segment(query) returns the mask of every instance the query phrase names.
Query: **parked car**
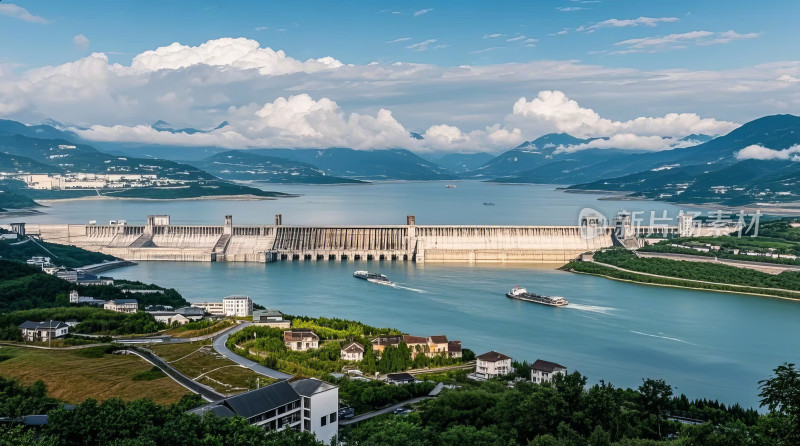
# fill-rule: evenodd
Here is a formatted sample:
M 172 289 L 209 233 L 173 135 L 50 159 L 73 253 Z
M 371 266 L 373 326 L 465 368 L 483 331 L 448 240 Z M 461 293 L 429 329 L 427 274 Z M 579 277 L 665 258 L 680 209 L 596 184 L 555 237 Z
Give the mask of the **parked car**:
M 353 417 L 354 415 L 354 409 L 351 407 L 344 407 L 339 409 L 338 414 L 339 419 L 349 419 Z

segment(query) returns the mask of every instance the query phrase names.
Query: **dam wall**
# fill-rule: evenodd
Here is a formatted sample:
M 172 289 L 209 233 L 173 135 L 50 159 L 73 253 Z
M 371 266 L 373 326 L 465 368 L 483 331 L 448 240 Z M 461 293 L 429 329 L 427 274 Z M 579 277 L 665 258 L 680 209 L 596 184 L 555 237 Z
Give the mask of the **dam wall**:
M 262 262 L 287 261 L 329 261 L 374 260 L 428 262 L 501 262 L 565 263 L 585 253 L 613 246 L 613 228 L 602 229 L 592 238 L 583 237 L 580 226 L 472 226 L 416 225 L 414 217 L 409 215 L 406 225 L 317 227 L 317 226 L 283 226 L 281 216 L 277 216 L 274 225 L 233 226 L 232 216 L 225 216 L 225 225 L 172 225 L 168 216 L 149 216 L 146 225 L 111 224 L 107 225 L 37 224 L 25 225 L 25 233 L 49 242 L 67 244 L 112 255 L 127 260 Z

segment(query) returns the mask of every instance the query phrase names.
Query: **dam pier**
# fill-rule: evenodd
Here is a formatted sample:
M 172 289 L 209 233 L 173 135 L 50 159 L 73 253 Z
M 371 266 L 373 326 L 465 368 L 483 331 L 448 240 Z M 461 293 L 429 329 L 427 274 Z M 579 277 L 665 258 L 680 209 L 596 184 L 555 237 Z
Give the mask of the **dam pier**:
M 408 216 L 404 225 L 354 226 L 292 226 L 283 224 L 281 215 L 276 215 L 272 225 L 234 225 L 232 216 L 225 216 L 224 225 L 172 225 L 169 215 L 149 215 L 145 225 L 131 225 L 123 221 L 111 221 L 108 225 L 86 224 L 14 224 L 12 230 L 53 243 L 67 244 L 133 261 L 265 262 L 288 261 L 344 261 L 367 260 L 402 261 L 419 263 L 443 262 L 503 263 L 507 262 L 564 263 L 579 257 L 582 253 L 609 247 L 614 244 L 614 228 L 594 228 L 590 238 L 580 226 L 517 226 L 417 225 L 414 216 Z

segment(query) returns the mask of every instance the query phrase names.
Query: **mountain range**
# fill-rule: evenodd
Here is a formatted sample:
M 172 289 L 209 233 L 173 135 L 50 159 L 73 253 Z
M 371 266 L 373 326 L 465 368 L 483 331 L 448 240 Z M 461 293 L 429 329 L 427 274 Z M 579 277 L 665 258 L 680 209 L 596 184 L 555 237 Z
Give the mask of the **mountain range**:
M 738 152 L 748 146 L 758 145 L 775 150 L 783 150 L 800 143 L 800 117 L 789 115 L 773 115 L 754 120 L 723 136 L 687 135 L 677 142 L 693 146 L 655 152 L 614 149 L 567 150 L 594 140 L 578 138 L 565 133 L 548 134 L 495 156 L 488 153 L 460 154 L 417 154 L 402 148 L 359 150 L 341 147 L 316 149 L 264 148 L 233 150 L 217 147 L 187 147 L 110 143 L 88 143 L 62 126 L 44 125 L 29 126 L 15 121 L 0 120 L 0 171 L 54 173 L 63 171 L 157 173 L 165 177 L 282 183 L 344 184 L 378 180 L 449 180 L 464 178 L 511 183 L 544 183 L 568 185 L 570 190 L 601 190 L 638 197 L 680 202 L 738 205 L 761 202 L 798 201 L 797 178 L 800 168 L 794 158 L 764 160 L 738 158 Z M 156 121 L 151 127 L 164 131 L 190 133 L 207 131 L 190 128 L 175 128 L 163 121 Z

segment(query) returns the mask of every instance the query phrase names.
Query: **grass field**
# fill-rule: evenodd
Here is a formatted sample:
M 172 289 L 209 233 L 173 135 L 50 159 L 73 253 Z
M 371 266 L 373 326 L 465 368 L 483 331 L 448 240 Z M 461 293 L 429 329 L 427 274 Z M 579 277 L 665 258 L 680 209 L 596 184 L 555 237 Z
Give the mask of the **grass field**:
M 168 330 L 164 333 L 179 338 L 189 338 L 211 334 L 230 327 L 234 324 L 231 320 L 225 319 L 216 322 L 206 327 L 192 330 L 193 329 L 185 329 L 191 324 L 187 324 L 184 326 Z
M 0 363 L 0 375 L 15 378 L 26 384 L 30 384 L 37 380 L 43 380 L 48 388 L 48 395 L 70 403 L 78 403 L 88 398 L 103 400 L 113 397 L 119 397 L 125 400 L 148 398 L 160 404 L 174 403 L 190 391 L 166 376 L 145 381 L 137 381 L 132 378 L 137 375 L 151 370 L 152 366 L 142 359 L 132 355 L 120 355 L 102 354 L 102 350 L 95 348 L 62 351 L 37 349 L 21 347 L 1 346 L 0 354 L 12 356 Z
M 198 342 L 176 344 L 154 345 L 150 347 L 152 351 L 180 372 L 190 378 L 207 385 L 222 393 L 229 394 L 239 393 L 256 387 L 256 379 L 259 378 L 261 386 L 274 382 L 271 379 L 240 366 L 214 351 L 210 340 Z

